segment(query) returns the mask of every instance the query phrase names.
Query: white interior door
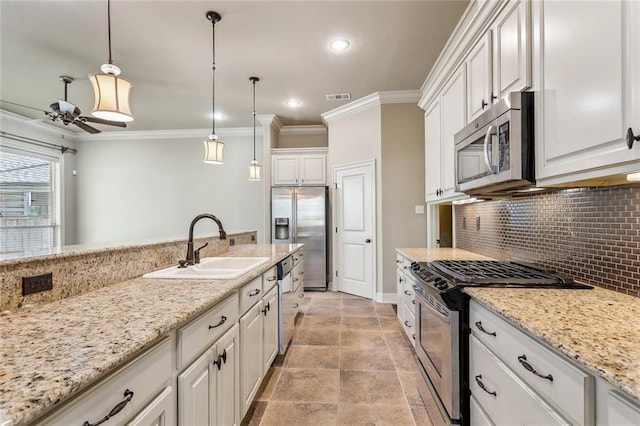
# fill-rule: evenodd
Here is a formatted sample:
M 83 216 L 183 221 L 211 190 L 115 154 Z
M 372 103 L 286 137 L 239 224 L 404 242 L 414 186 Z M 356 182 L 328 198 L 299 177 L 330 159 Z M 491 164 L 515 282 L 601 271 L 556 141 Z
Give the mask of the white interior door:
M 334 168 L 334 175 L 336 186 L 337 214 L 337 287 L 340 291 L 372 299 L 375 291 L 375 248 L 374 233 L 375 227 L 374 162 L 364 164 L 342 166 Z

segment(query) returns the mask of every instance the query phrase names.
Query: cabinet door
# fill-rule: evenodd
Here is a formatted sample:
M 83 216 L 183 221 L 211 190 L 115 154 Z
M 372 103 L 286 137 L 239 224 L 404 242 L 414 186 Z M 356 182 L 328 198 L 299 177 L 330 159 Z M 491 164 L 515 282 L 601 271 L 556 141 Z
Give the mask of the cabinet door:
M 476 118 L 486 110 L 491 101 L 491 82 L 492 78 L 491 61 L 491 31 L 488 31 L 477 43 L 468 55 L 466 60 L 467 68 L 467 85 L 468 89 L 467 100 L 467 116 L 469 122 Z
M 128 426 L 168 426 L 176 424 L 175 415 L 176 402 L 173 387 L 168 386 L 132 420 L 128 424 Z
M 465 68 L 464 63 L 451 77 L 441 94 L 441 168 L 441 187 L 444 197 L 449 197 L 459 195 L 455 191 L 455 166 L 454 137 L 456 133 L 463 129 L 466 123 L 466 99 Z
M 305 185 L 326 185 L 326 155 L 301 155 L 299 158 L 300 184 Z
M 424 123 L 425 121 L 425 186 L 426 190 L 425 199 L 428 202 L 438 200 L 439 196 L 441 169 L 441 131 L 440 102 L 438 97 L 428 107 L 425 112 Z
M 278 299 L 278 288 L 274 287 L 270 292 L 265 295 L 264 300 L 263 314 L 264 316 L 264 331 L 263 372 L 266 373 L 271 365 L 278 353 L 278 316 L 279 312 Z
M 245 415 L 258 389 L 261 382 L 263 373 L 262 369 L 263 361 L 263 303 L 259 302 L 250 309 L 240 320 L 241 358 L 241 372 L 240 376 L 241 384 L 241 416 Z
M 236 323 L 216 344 L 217 356 L 223 356 L 223 362 L 219 369 L 215 367 L 216 383 L 214 414 L 217 425 L 228 425 L 230 426 L 239 425 L 241 421 L 240 412 L 240 361 L 239 338 L 239 328 Z
M 531 84 L 531 56 L 529 38 L 530 40 L 530 4 L 528 0 L 510 1 L 493 23 L 491 29 L 493 49 L 493 86 L 492 93 L 496 100 L 501 98 L 511 92 L 518 91 L 528 88 Z
M 607 425 L 624 426 L 640 425 L 640 405 L 628 398 L 618 391 L 609 391 L 608 396 Z
M 298 185 L 298 155 L 278 155 L 273 157 L 273 185 Z
M 640 8 L 635 1 L 612 0 L 582 2 L 560 1 L 534 2 L 534 25 L 539 27 L 536 32 L 539 36 L 534 47 L 540 82 L 540 90 L 536 91 L 536 138 L 537 178 L 540 184 L 556 184 L 588 178 L 596 178 L 637 169 L 640 150 L 636 147 L 631 150 L 627 148 L 624 137 L 628 127 L 640 130 L 639 97 L 640 71 L 631 68 L 631 64 L 639 65 L 640 33 L 636 27 L 640 19 Z
M 215 417 L 213 416 L 214 408 L 214 399 L 215 389 L 214 372 L 215 366 L 212 362 L 216 354 L 216 349 L 214 345 L 188 367 L 183 373 L 178 376 L 178 421 L 180 425 L 215 425 Z

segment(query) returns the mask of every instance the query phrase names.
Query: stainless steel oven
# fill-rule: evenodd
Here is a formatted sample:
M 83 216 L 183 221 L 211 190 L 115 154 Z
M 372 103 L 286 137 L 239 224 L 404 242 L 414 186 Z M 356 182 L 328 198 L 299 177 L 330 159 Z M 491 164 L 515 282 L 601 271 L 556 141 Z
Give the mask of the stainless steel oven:
M 419 285 L 413 284 L 416 297 L 416 351 L 419 369 L 425 380 L 419 383 L 419 391 L 424 401 L 432 400 L 442 418 L 433 421 L 437 424 L 438 420 L 442 420 L 442 424 L 450 424 L 457 423 L 460 418 L 460 372 L 458 359 L 459 355 L 459 311 L 450 309 L 426 290 Z M 435 392 L 438 398 L 433 398 Z
M 476 195 L 499 193 L 531 186 L 535 184 L 533 100 L 533 92 L 513 92 L 501 100 L 455 135 L 455 167 L 456 187 L 458 191 Z

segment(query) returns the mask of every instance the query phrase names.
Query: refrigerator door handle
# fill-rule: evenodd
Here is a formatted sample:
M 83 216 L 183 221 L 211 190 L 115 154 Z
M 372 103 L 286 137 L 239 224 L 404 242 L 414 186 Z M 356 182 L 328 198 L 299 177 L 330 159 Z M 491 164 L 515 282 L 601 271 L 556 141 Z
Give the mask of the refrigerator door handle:
M 291 237 L 291 243 L 297 243 L 296 239 L 297 235 L 297 190 L 294 188 L 292 192 L 292 209 L 291 216 L 292 214 Z

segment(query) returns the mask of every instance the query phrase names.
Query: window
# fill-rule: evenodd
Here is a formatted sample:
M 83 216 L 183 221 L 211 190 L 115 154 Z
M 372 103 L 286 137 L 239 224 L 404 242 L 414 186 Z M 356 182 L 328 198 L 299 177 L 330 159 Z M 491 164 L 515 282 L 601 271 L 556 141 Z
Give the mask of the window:
M 59 163 L 56 158 L 20 151 L 10 151 L 3 148 L 0 152 L 0 255 L 5 254 L 46 251 L 60 245 L 60 228 L 58 216 L 59 192 L 56 188 L 57 176 Z

